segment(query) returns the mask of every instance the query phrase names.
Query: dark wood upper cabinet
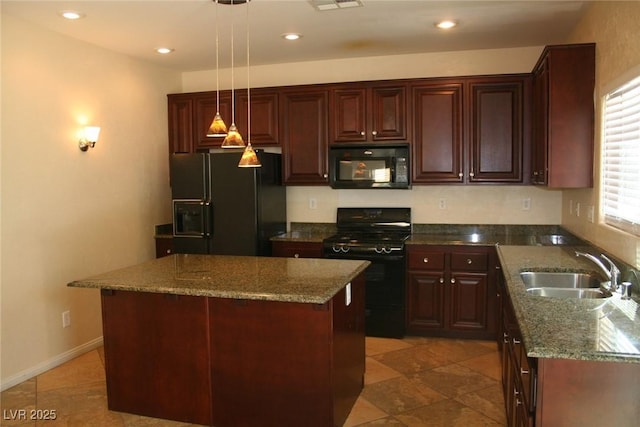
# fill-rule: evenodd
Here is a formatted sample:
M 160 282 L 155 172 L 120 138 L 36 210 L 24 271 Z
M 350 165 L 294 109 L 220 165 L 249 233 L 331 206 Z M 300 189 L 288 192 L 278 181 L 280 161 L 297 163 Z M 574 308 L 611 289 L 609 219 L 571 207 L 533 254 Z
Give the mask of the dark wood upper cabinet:
M 408 137 L 407 130 L 407 84 L 399 83 L 390 85 L 370 83 L 350 83 L 336 86 L 331 92 L 331 125 L 332 143 L 406 141 Z
M 481 183 L 485 182 L 521 184 L 529 180 L 529 154 L 530 140 L 529 136 L 530 110 L 531 78 L 527 76 L 504 77 L 500 76 L 469 81 L 469 121 L 468 169 L 467 178 L 470 183 Z
M 327 142 L 328 130 L 328 114 L 329 90 L 321 86 L 305 86 L 280 92 L 280 128 L 283 159 L 283 179 L 285 184 L 305 185 L 328 185 L 327 159 L 328 155 L 328 146 Z
M 279 145 L 278 104 L 278 91 L 274 89 L 252 89 L 250 92 L 251 107 L 250 114 L 251 125 L 250 136 L 252 145 L 257 146 L 275 146 Z M 249 112 L 247 103 L 248 97 L 246 90 L 236 92 L 236 124 L 246 143 L 248 136 L 248 130 L 247 121 Z
M 479 78 L 431 79 L 413 85 L 411 92 L 412 99 L 413 147 L 413 184 L 476 183 L 490 183 L 521 184 L 526 182 L 529 160 L 529 109 L 527 104 L 530 100 L 531 78 L 527 75 L 490 76 Z
M 413 166 L 413 184 L 440 183 L 458 183 L 463 181 L 463 86 L 461 82 L 442 80 L 436 81 L 428 81 L 412 86 L 411 92 L 412 102 L 413 136 L 412 144 Z
M 534 81 L 533 142 L 532 183 L 555 188 L 576 188 L 593 187 L 594 128 L 595 49 L 595 43 L 583 44 L 547 46 L 533 71 Z
M 168 95 L 168 129 L 169 153 L 191 153 L 193 150 L 193 100 L 190 94 L 182 95 Z

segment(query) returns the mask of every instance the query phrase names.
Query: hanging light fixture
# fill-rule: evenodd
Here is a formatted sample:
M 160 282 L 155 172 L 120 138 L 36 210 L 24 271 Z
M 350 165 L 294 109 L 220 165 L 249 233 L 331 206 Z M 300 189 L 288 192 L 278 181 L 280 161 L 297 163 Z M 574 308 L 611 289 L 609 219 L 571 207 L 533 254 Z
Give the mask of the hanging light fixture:
M 246 9 L 247 33 L 246 49 L 247 63 L 246 67 L 247 71 L 247 144 L 242 154 L 242 156 L 237 167 L 261 167 L 261 164 L 254 149 L 252 148 L 251 141 L 251 122 L 250 118 L 251 109 L 250 86 L 250 66 L 249 59 L 250 57 L 249 50 L 250 42 L 249 7 L 249 2 L 247 1 Z
M 215 4 L 216 14 L 215 24 L 216 28 L 215 44 L 216 54 L 216 113 L 207 133 L 206 137 L 225 137 L 227 134 L 227 127 L 219 112 L 220 101 L 219 88 L 219 30 L 218 7 L 218 0 L 214 0 Z
M 231 26 L 231 89 L 232 111 L 232 123 L 228 130 L 227 134 L 220 148 L 244 148 L 245 144 L 242 137 L 237 128 L 235 122 L 235 116 L 234 73 L 234 26 L 233 13 L 232 11 Z M 234 5 L 235 4 L 234 0 L 231 0 L 228 4 Z M 236 3 L 243 3 L 243 1 L 239 1 Z

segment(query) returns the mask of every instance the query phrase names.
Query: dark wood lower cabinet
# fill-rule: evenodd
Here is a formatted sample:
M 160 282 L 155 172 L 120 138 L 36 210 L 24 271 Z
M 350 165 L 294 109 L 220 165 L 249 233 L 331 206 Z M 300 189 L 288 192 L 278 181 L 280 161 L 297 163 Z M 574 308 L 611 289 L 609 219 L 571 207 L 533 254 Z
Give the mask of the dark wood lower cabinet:
M 494 339 L 496 333 L 495 318 L 496 293 L 494 276 L 495 250 L 491 247 L 411 245 L 408 248 L 408 257 L 407 328 L 408 334 L 427 335 L 479 339 Z
M 504 288 L 499 288 L 502 304 L 502 325 L 499 342 L 501 349 L 503 386 L 507 423 L 508 427 L 591 427 L 614 426 L 636 426 L 640 417 L 640 407 L 637 403 L 635 392 L 640 389 L 640 363 L 621 363 L 609 361 L 593 361 L 546 358 L 532 358 L 527 356 L 527 350 L 522 342 L 520 328 L 513 311 L 509 297 Z
M 214 426 L 342 426 L 364 385 L 364 276 L 360 275 L 351 282 L 349 299 L 345 287 L 326 304 L 311 304 L 182 296 L 121 291 L 102 291 L 103 324 L 109 409 L 154 417 Z

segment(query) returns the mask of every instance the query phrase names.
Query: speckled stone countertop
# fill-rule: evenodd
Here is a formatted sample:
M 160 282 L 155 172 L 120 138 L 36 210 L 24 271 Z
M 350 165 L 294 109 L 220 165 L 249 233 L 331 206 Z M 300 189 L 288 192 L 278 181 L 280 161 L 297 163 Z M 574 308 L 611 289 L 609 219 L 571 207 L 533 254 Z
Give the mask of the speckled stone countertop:
M 530 357 L 545 358 L 561 358 L 587 360 L 640 363 L 640 310 L 637 295 L 630 300 L 622 300 L 619 293 L 605 299 L 562 299 L 534 296 L 527 293 L 525 286 L 520 277 L 520 272 L 525 270 L 536 271 L 565 271 L 598 272 L 594 265 L 584 258 L 575 256 L 575 251 L 582 248 L 573 246 L 554 247 L 522 246 L 505 246 L 497 245 L 497 250 L 505 278 L 507 291 L 512 301 L 516 317 L 522 333 L 523 342 Z
M 175 254 L 129 267 L 71 282 L 67 286 L 76 287 L 214 297 L 322 304 L 328 301 L 369 265 L 370 261 L 290 258 L 179 254 Z

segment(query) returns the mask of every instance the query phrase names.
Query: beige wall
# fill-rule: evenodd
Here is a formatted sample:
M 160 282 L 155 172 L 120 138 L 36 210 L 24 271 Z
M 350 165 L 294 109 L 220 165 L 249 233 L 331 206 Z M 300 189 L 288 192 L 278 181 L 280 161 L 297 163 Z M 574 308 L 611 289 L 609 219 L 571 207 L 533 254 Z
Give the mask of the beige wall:
M 576 43 L 585 42 L 596 42 L 596 118 L 595 159 L 596 163 L 595 180 L 596 184 L 593 189 L 564 191 L 562 206 L 562 223 L 568 228 L 609 252 L 631 264 L 640 267 L 640 238 L 616 230 L 601 223 L 599 213 L 601 125 L 600 121 L 602 97 L 610 90 L 632 76 L 640 76 L 640 2 L 635 1 L 627 2 L 597 2 L 590 7 L 581 21 L 573 32 L 568 42 Z M 587 212 L 593 206 L 595 214 L 594 222 L 590 221 Z M 579 216 L 576 208 L 580 204 Z
M 291 187 L 287 188 L 288 206 L 288 221 L 293 222 L 334 222 L 336 208 L 340 206 L 407 206 L 412 208 L 414 222 L 423 223 L 491 224 L 495 223 L 518 224 L 560 224 L 561 192 L 525 186 L 415 186 L 411 191 L 395 190 L 335 190 L 321 186 L 317 187 Z M 542 50 L 542 46 L 514 49 L 500 49 L 406 55 L 312 62 L 251 67 L 251 87 L 258 87 L 350 81 L 449 76 L 516 73 L 530 73 Z M 215 90 L 215 70 L 183 73 L 183 88 L 185 92 Z M 237 88 L 246 87 L 246 68 L 238 68 L 235 72 Z M 220 70 L 220 87 L 229 88 L 230 70 Z M 522 210 L 522 201 L 525 197 L 531 200 L 531 210 Z M 309 199 L 315 199 L 318 205 L 314 210 L 310 208 Z M 439 209 L 439 199 L 445 199 L 447 208 Z
M 2 16 L 2 30 L 1 213 L 1 376 L 3 389 L 52 366 L 98 342 L 102 336 L 98 291 L 66 288 L 69 281 L 154 258 L 153 224 L 170 221 L 167 148 L 166 93 L 181 90 L 180 73 L 158 68 L 33 26 L 8 16 Z M 85 120 L 103 127 L 97 146 L 84 154 L 77 147 L 77 131 Z M 61 313 L 70 309 L 72 325 L 62 329 Z

